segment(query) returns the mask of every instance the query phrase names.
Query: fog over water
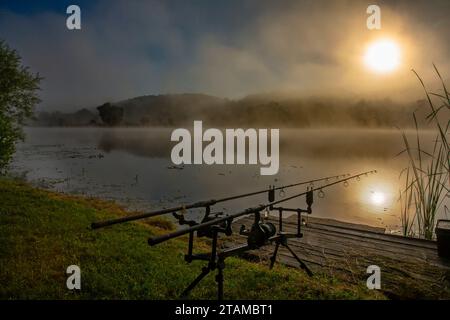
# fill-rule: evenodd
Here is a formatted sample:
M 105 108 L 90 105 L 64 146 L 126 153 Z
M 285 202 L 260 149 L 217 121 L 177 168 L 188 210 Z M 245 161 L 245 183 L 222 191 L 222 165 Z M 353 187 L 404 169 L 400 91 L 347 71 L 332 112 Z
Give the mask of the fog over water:
M 396 232 L 400 227 L 398 197 L 400 185 L 399 176 L 402 169 L 408 165 L 404 156 L 395 156 L 403 149 L 400 130 L 330 129 L 280 129 L 280 170 L 276 176 L 260 176 L 260 165 L 196 165 L 174 166 L 170 158 L 171 149 L 175 143 L 170 141 L 171 128 L 91 128 L 26 128 L 27 140 L 20 144 L 12 165 L 13 173 L 24 176 L 37 185 L 59 191 L 117 200 L 131 209 L 147 210 L 264 189 L 273 184 L 278 186 L 316 178 L 348 173 L 352 174 L 377 169 L 377 174 L 364 177 L 359 181 L 353 181 L 346 187 L 342 184 L 324 190 L 324 199 L 316 196 L 312 216 L 329 218 L 384 227 L 390 232 Z M 212 208 L 216 211 L 232 212 L 268 201 L 265 195 L 222 204 Z M 424 143 L 432 141 L 435 135 L 432 131 L 421 132 Z M 304 207 L 304 198 L 289 201 L 288 205 L 294 207 Z M 286 197 L 306 188 L 286 189 Z M 382 194 L 382 204 L 374 200 L 374 194 Z

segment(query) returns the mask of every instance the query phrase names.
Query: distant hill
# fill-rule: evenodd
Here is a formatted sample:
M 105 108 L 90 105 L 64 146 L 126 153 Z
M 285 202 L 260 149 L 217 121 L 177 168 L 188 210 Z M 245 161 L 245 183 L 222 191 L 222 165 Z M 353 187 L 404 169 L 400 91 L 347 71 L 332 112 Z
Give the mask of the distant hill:
M 150 95 L 133 98 L 113 103 L 113 105 L 123 108 L 124 112 L 121 126 L 165 126 L 169 127 L 190 125 L 195 120 L 202 120 L 209 126 L 238 128 L 239 127 L 361 127 L 412 127 L 412 112 L 418 109 L 423 114 L 429 111 L 425 101 L 401 104 L 388 100 L 358 100 L 323 98 L 304 98 L 271 94 L 257 95 L 248 96 L 238 100 L 232 100 L 201 94 L 167 94 L 163 95 Z M 96 109 L 83 109 L 74 113 L 66 114 L 57 112 L 39 114 L 34 124 L 50 126 L 70 126 L 103 125 Z
M 229 100 L 202 94 L 174 94 L 170 95 L 153 95 L 137 97 L 119 102 L 114 105 L 124 107 L 124 123 L 130 125 L 171 126 L 188 122 L 192 122 L 193 119 L 200 119 L 211 116 L 213 114 L 221 114 L 224 110 L 229 102 Z

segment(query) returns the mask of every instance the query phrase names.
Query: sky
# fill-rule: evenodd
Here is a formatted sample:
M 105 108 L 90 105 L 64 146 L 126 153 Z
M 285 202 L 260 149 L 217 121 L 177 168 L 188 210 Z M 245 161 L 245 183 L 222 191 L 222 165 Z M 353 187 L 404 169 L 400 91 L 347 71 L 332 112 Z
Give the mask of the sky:
M 329 95 L 372 98 L 388 98 L 400 100 L 416 99 L 422 96 L 421 88 L 411 71 L 413 67 L 432 86 L 435 80 L 432 71 L 432 62 L 448 77 L 450 50 L 448 35 L 450 28 L 450 0 L 416 1 L 263 1 L 209 1 L 205 0 L 177 1 L 76 1 L 50 1 L 0 0 L 0 39 L 4 40 L 22 56 L 24 64 L 43 76 L 40 109 L 66 111 L 96 106 L 108 101 L 117 101 L 142 95 L 195 92 L 230 98 L 239 98 L 252 94 L 278 92 L 302 96 L 318 96 Z M 363 65 L 362 58 L 366 45 L 381 37 L 389 37 L 398 43 L 402 53 L 401 66 L 390 74 L 374 74 Z M 75 3 L 81 7 L 82 30 L 67 30 L 66 25 L 66 7 Z M 381 7 L 381 30 L 368 30 L 366 26 L 366 7 L 375 3 Z

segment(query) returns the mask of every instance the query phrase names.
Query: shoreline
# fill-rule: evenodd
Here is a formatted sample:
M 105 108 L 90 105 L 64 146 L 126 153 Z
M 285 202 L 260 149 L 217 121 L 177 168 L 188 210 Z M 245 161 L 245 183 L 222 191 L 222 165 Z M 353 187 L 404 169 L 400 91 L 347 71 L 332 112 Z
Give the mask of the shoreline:
M 183 259 L 186 243 L 185 237 L 172 240 L 163 246 L 149 247 L 145 240 L 151 235 L 160 234 L 172 227 L 161 219 L 151 219 L 145 222 L 136 222 L 96 231 L 88 229 L 91 222 L 123 215 L 124 211 L 114 203 L 57 193 L 35 188 L 23 182 L 0 178 L 0 192 L 2 199 L 0 206 L 0 235 L 3 245 L 0 257 L 3 267 L 0 271 L 3 286 L 0 290 L 0 298 L 7 299 L 177 299 L 182 290 L 197 274 L 201 267 L 199 262 L 187 265 Z M 311 279 L 303 272 L 280 265 L 270 271 L 265 264 L 253 263 L 234 257 L 228 260 L 225 292 L 230 299 L 370 299 L 385 299 L 382 293 L 368 290 L 363 283 L 347 283 L 345 279 L 324 275 Z M 82 290 L 76 291 L 67 290 L 65 269 L 70 265 L 79 265 L 82 273 Z M 197 289 L 192 292 L 192 299 L 216 299 L 212 276 Z M 207 249 L 201 240 L 198 247 Z

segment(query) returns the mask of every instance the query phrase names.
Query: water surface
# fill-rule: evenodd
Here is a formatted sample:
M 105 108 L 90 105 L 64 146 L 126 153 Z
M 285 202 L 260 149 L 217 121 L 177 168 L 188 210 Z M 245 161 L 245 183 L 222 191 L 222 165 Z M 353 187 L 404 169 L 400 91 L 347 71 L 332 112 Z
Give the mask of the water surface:
M 148 210 L 212 198 L 217 198 L 266 188 L 270 185 L 281 185 L 333 175 L 377 170 L 377 174 L 364 177 L 359 181 L 351 181 L 348 186 L 340 185 L 325 189 L 323 199 L 316 196 L 313 208 L 313 216 L 384 227 L 392 233 L 400 229 L 398 194 L 400 186 L 399 173 L 407 164 L 404 157 L 396 155 L 403 149 L 401 135 L 397 130 L 280 129 L 280 170 L 276 176 L 260 176 L 260 165 L 186 165 L 182 167 L 174 167 L 169 155 L 174 143 L 170 142 L 171 129 L 162 128 L 26 128 L 27 140 L 19 145 L 12 167 L 13 173 L 22 175 L 34 184 L 58 191 L 116 200 L 124 204 L 131 209 Z M 231 212 L 265 202 L 268 196 L 264 195 L 217 205 L 213 210 Z M 304 198 L 289 201 L 285 206 L 304 207 Z M 299 188 L 285 190 L 286 197 L 305 189 Z M 425 134 L 426 139 L 431 141 L 433 134 Z M 277 193 L 278 200 L 284 194 Z

